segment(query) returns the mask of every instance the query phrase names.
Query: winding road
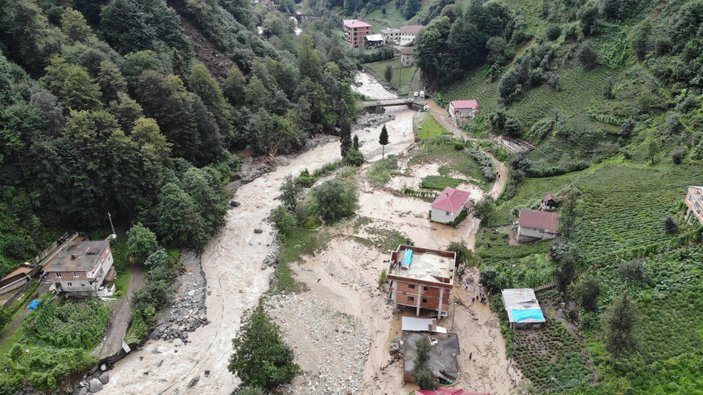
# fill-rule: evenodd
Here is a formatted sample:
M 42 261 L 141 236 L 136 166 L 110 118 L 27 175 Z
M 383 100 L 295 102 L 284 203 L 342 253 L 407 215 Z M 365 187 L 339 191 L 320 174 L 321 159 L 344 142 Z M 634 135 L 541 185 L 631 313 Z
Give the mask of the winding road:
M 429 99 L 427 103 L 430 113 L 446 130 L 451 131 L 454 136 L 460 139 L 467 139 L 473 141 L 483 141 L 479 139 L 467 136 L 460 128 L 456 126 L 446 110 L 440 106 L 433 100 Z M 507 166 L 498 160 L 491 154 L 482 150 L 492 161 L 497 173 L 497 178 L 488 194 L 496 200 L 504 190 L 509 178 L 509 174 Z M 482 140 L 491 141 L 487 139 Z

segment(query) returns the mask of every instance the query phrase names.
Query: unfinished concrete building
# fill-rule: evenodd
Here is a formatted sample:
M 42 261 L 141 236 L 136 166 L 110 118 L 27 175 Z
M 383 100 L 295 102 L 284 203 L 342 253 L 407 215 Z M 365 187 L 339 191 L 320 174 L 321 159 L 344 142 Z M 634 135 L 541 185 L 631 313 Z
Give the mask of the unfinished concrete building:
M 392 292 L 391 297 L 397 307 L 402 306 L 415 308 L 416 315 L 420 314 L 421 309 L 434 310 L 439 318 L 448 313 L 450 293 L 453 286 L 456 257 L 456 252 L 435 250 L 405 245 L 400 245 L 396 251 L 392 252 L 388 272 L 388 279 L 391 284 Z

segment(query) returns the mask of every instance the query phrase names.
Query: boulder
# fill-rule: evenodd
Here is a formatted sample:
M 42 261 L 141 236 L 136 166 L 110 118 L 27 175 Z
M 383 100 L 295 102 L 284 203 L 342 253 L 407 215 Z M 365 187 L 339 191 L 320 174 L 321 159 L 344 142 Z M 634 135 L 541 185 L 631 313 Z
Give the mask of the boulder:
M 229 206 L 233 208 L 239 207 L 240 205 L 240 203 L 239 202 L 235 200 L 232 200 L 229 202 Z
M 109 374 L 106 372 L 102 372 L 104 373 L 100 374 L 98 378 L 102 384 L 108 384 L 109 380 Z
M 259 234 L 263 233 L 263 230 L 259 228 L 255 228 L 257 229 L 254 229 L 254 233 Z
M 89 382 L 88 388 L 91 393 L 95 393 L 100 391 L 103 389 L 103 385 L 99 379 L 97 378 L 92 378 Z

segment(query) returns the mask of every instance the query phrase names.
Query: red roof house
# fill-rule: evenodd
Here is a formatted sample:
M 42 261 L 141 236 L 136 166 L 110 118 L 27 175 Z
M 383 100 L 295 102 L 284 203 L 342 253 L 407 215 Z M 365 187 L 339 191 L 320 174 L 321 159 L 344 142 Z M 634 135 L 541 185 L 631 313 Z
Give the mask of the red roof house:
M 521 209 L 519 215 L 517 234 L 519 241 L 532 241 L 546 239 L 554 239 L 557 235 L 559 220 L 559 214 L 555 212 L 541 211 L 526 209 Z
M 456 189 L 447 186 L 437 197 L 432 204 L 431 217 L 432 221 L 444 223 L 452 223 L 465 209 L 470 207 L 470 192 Z
M 473 100 L 455 100 L 450 102 L 449 107 L 449 114 L 454 120 L 457 125 L 462 125 L 466 121 L 473 118 L 479 111 L 479 105 L 477 101 L 472 99 Z
M 367 35 L 373 34 L 373 29 L 371 25 L 363 21 L 358 20 L 354 19 L 346 19 L 342 21 L 345 34 L 345 40 L 353 47 L 359 47 L 363 45 Z

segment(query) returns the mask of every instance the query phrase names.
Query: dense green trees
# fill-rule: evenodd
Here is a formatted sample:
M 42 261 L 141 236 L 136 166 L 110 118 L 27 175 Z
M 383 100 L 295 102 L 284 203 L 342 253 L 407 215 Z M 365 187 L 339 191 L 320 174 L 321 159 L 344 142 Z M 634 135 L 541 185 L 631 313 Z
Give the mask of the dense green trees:
M 229 370 L 240 378 L 245 386 L 250 386 L 271 389 L 282 384 L 289 383 L 299 371 L 298 365 L 293 362 L 293 352 L 289 346 L 285 344 L 280 334 L 280 330 L 276 324 L 272 322 L 261 305 L 257 305 L 244 319 L 237 335 L 233 340 L 234 352 L 229 359 Z
M 149 229 L 140 223 L 137 223 L 130 228 L 127 243 L 127 251 L 128 255 L 140 261 L 144 261 L 150 255 L 155 252 L 158 246 L 156 235 Z
M 498 51 L 495 39 L 490 47 L 487 44 L 491 38 L 499 38 L 512 45 L 520 45 L 526 38 L 522 30 L 518 29 L 513 16 L 505 6 L 497 3 L 487 3 L 472 1 L 454 20 L 444 17 L 436 19 L 422 31 L 417 40 L 417 62 L 423 73 L 423 78 L 432 86 L 441 86 L 453 80 L 456 74 L 477 66 L 485 62 L 491 48 L 493 53 L 501 53 L 505 51 L 504 45 Z M 504 55 L 498 56 L 494 54 L 493 58 L 505 62 Z

